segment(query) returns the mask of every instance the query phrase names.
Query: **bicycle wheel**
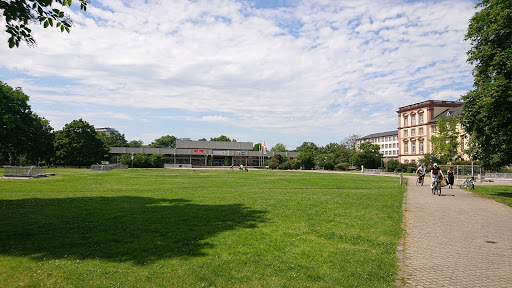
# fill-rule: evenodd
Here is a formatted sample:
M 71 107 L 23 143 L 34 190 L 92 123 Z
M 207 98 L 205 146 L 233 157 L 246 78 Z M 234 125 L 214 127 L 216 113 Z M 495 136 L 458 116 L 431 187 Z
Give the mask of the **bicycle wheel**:
M 441 187 L 442 186 L 438 185 L 437 190 L 437 195 L 440 196 L 441 196 Z
M 421 181 L 420 181 L 419 177 L 416 182 L 416 186 L 419 186 Z

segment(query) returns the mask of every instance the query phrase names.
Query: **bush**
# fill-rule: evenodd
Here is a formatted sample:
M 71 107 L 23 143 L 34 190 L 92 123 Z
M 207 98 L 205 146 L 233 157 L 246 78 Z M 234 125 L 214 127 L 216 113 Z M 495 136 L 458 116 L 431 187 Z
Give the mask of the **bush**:
M 406 168 L 406 172 L 409 173 L 415 173 L 417 169 L 416 167 L 407 166 Z
M 133 163 L 133 168 L 162 168 L 165 162 L 163 154 L 155 154 L 149 155 L 142 153 L 144 154 L 136 154 L 132 156 L 134 156 Z M 123 164 L 129 165 L 130 168 L 132 164 L 131 154 L 123 154 L 120 158 L 119 162 Z
M 298 159 L 291 159 L 293 160 L 289 160 L 290 164 L 290 169 L 297 170 L 299 170 L 301 167 L 301 161 Z
M 335 170 L 344 171 L 349 170 L 350 165 L 351 167 L 350 163 L 340 163 L 335 165 Z
M 284 162 L 280 164 L 279 165 L 279 169 L 282 170 L 287 170 L 291 169 L 291 165 L 290 161 L 285 161 L 287 162 Z
M 154 154 L 150 156 L 150 163 L 152 167 L 157 168 L 163 168 L 165 162 L 164 155 L 162 154 Z
M 387 166 L 387 172 L 399 172 L 395 170 L 400 166 L 400 162 L 398 160 L 392 159 L 393 160 L 388 160 L 385 166 Z
M 272 169 L 276 169 L 278 168 L 280 164 L 279 160 L 275 157 L 273 157 L 269 162 L 268 166 Z

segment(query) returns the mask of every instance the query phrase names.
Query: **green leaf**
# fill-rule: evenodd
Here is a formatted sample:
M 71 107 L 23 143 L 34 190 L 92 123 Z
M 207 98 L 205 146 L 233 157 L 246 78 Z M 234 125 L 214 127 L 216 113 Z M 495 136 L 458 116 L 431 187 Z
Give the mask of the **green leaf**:
M 48 20 L 44 22 L 44 28 L 46 28 L 50 25 L 49 24 Z

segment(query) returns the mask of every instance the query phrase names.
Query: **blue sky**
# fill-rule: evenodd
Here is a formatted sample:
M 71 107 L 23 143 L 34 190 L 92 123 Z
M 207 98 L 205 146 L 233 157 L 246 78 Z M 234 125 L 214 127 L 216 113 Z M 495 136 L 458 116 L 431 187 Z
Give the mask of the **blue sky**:
M 341 141 L 354 134 L 361 135 L 397 129 L 397 107 L 430 99 L 456 100 L 472 87 L 471 66 L 465 62 L 469 44 L 463 41 L 469 19 L 474 13 L 474 1 L 451 0 L 445 1 L 339 1 L 320 0 L 306 1 L 232 1 L 228 0 L 154 1 L 92 0 L 86 12 L 74 8 L 65 10 L 75 22 L 70 34 L 36 26 L 32 27 L 38 45 L 34 49 L 22 44 L 18 49 L 8 49 L 6 33 L 0 32 L 0 79 L 13 87 L 21 87 L 29 97 L 32 110 L 49 120 L 56 131 L 75 119 L 82 118 L 97 127 L 114 127 L 129 140 L 143 140 L 146 145 L 163 134 L 194 139 L 215 137 L 223 135 L 242 141 L 258 142 L 265 141 L 268 147 L 280 142 L 292 150 L 306 140 L 321 145 Z

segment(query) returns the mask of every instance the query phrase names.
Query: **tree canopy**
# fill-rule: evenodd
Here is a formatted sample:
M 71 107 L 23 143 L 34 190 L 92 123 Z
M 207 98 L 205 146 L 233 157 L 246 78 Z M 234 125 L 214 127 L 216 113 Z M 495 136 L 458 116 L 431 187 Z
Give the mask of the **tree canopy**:
M 221 136 L 213 138 L 210 138 L 210 141 L 216 141 L 233 142 L 238 142 L 234 139 L 231 139 L 228 137 L 224 135 L 221 135 Z
M 137 148 L 142 147 L 143 143 L 143 141 L 141 140 L 133 140 L 127 143 L 128 147 L 132 147 Z
M 467 53 L 469 63 L 474 65 L 473 73 L 474 79 L 474 89 L 462 96 L 463 104 L 462 124 L 471 137 L 471 144 L 470 155 L 481 161 L 482 166 L 486 168 L 497 169 L 504 165 L 512 163 L 512 29 L 512 0 L 482 0 L 476 6 L 480 11 L 476 12 L 470 21 L 465 40 L 470 42 L 472 47 Z
M 99 162 L 107 158 L 109 151 L 103 141 L 98 137 L 94 127 L 87 122 L 81 119 L 66 124 L 64 128 L 56 132 L 55 139 L 55 146 L 57 159 L 59 163 L 64 164 L 82 166 L 88 166 Z
M 380 151 L 380 146 L 377 144 L 373 144 L 370 142 L 365 142 L 360 144 L 359 149 L 362 151 L 355 153 L 352 157 L 353 164 L 358 167 L 362 165 L 366 168 L 373 169 L 380 167 L 381 156 Z
M 31 33 L 30 24 L 38 22 L 45 28 L 50 26 L 58 28 L 63 32 L 65 31 L 69 33 L 72 25 L 72 19 L 62 11 L 54 6 L 71 6 L 73 0 L 0 0 L 0 8 L 3 17 L 6 23 L 6 32 L 11 35 L 8 40 L 8 44 L 10 48 L 19 47 L 20 42 L 24 41 L 30 46 L 34 46 L 36 42 Z M 80 9 L 85 11 L 90 0 L 79 0 L 80 4 Z
M 116 133 L 115 133 L 98 132 L 98 137 L 104 142 L 107 147 L 127 147 L 129 146 L 124 134 Z
M 176 148 L 176 143 L 177 137 L 176 137 L 172 135 L 166 135 L 154 140 L 150 145 L 151 148 Z
M 440 163 L 447 163 L 451 161 L 454 157 L 458 156 L 458 149 L 459 142 L 458 140 L 461 134 L 457 128 L 457 126 L 459 123 L 459 118 L 455 115 L 447 116 L 443 114 L 439 118 L 436 123 L 436 134 L 431 136 L 430 141 L 433 145 L 434 151 L 432 157 L 440 159 Z
M 53 154 L 53 130 L 46 119 L 40 117 L 32 111 L 28 102 L 30 97 L 24 93 L 21 88 L 14 89 L 8 85 L 0 81 L 0 163 L 8 163 L 13 165 L 29 163 L 36 164 L 40 161 L 48 162 Z
M 271 151 L 276 152 L 287 152 L 286 147 L 283 143 L 276 143 L 271 149 Z

